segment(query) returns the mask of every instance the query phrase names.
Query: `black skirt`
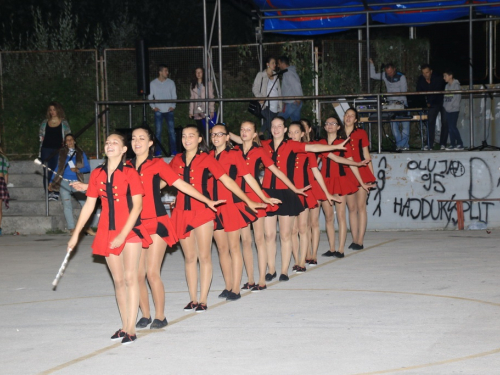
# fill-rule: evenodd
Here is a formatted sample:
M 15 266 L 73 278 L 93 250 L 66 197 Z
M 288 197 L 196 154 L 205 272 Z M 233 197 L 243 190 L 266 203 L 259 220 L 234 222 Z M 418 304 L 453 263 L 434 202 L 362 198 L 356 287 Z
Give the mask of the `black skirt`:
M 272 212 L 268 212 L 266 216 L 298 216 L 303 210 L 304 212 L 304 207 L 301 202 L 298 196 L 294 192 L 289 189 L 263 189 L 270 197 L 278 199 L 283 202 L 277 206 L 279 206 L 278 210 Z

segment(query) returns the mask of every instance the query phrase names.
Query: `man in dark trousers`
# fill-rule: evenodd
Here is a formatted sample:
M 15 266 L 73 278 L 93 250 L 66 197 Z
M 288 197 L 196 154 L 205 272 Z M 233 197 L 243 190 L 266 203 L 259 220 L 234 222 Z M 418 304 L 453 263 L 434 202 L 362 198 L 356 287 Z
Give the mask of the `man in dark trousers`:
M 427 144 L 425 145 L 423 150 L 432 150 L 435 136 L 436 120 L 439 112 L 441 115 L 440 149 L 445 150 L 448 136 L 448 127 L 445 118 L 445 112 L 443 106 L 443 94 L 431 94 L 425 96 L 426 102 L 428 109 L 428 125 Z M 428 91 L 443 91 L 446 84 L 442 76 L 433 72 L 429 64 L 423 64 L 421 68 L 422 75 L 418 78 L 416 90 L 417 92 Z

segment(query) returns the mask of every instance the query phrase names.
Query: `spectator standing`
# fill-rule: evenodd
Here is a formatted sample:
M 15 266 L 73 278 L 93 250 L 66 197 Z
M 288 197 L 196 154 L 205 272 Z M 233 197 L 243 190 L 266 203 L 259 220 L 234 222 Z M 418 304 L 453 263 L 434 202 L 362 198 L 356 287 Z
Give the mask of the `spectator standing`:
M 190 99 L 206 99 L 206 92 L 204 84 L 205 78 L 205 72 L 203 67 L 199 67 L 195 69 L 195 75 L 190 86 Z M 189 107 L 189 117 L 195 120 L 197 126 L 200 134 L 205 134 L 202 120 L 205 119 L 207 114 L 206 109 L 206 102 L 190 102 Z M 208 105 L 209 111 L 209 115 L 211 119 L 214 117 L 215 107 L 215 103 L 210 101 Z M 212 81 L 208 81 L 208 93 L 210 100 L 214 98 Z
M 278 97 L 282 95 L 282 91 L 275 71 L 276 65 L 276 59 L 273 57 L 268 57 L 266 61 L 266 69 L 258 73 L 255 78 L 252 88 L 253 94 L 257 97 Z M 266 139 L 270 136 L 270 131 L 271 121 L 278 116 L 278 113 L 282 111 L 283 107 L 282 101 L 278 100 L 267 100 L 265 101 L 261 101 L 263 122 L 259 135 L 264 135 Z
M 41 124 L 39 130 L 40 147 L 39 156 L 43 164 L 52 170 L 56 170 L 59 158 L 58 151 L 62 147 L 65 136 L 71 132 L 69 125 L 65 118 L 66 116 L 63 108 L 61 104 L 56 101 L 49 103 L 46 114 L 46 118 Z M 58 200 L 59 194 L 52 192 L 54 193 L 49 193 L 49 200 Z M 47 170 L 47 180 L 50 181 L 53 173 L 49 170 Z M 46 190 L 47 182 L 44 178 L 44 188 Z
M 281 90 L 283 96 L 303 96 L 303 93 L 300 80 L 295 67 L 290 65 L 289 58 L 286 56 L 281 56 L 278 60 L 278 65 L 282 73 L 282 85 Z M 302 105 L 303 105 L 302 100 L 283 100 L 283 111 L 281 115 L 285 120 L 289 118 L 293 121 L 300 121 Z
M 445 118 L 445 112 L 443 106 L 443 94 L 431 94 L 425 96 L 428 109 L 428 131 L 427 144 L 424 148 L 424 150 L 431 150 L 433 147 L 435 135 L 436 122 L 438 114 L 441 113 L 440 149 L 445 150 L 448 136 L 448 127 Z M 443 91 L 445 88 L 445 83 L 441 76 L 436 73 L 434 73 L 430 65 L 425 64 L 421 66 L 422 75 L 418 78 L 416 92 L 429 91 Z
M 176 103 L 151 103 L 151 107 L 155 113 L 155 136 L 158 142 L 161 142 L 161 137 L 163 120 L 164 118 L 167 124 L 170 147 L 169 151 L 171 155 L 177 155 L 174 119 L 174 111 L 176 107 Z M 158 78 L 150 82 L 150 94 L 148 97 L 149 100 L 176 100 L 177 98 L 175 83 L 169 78 L 169 71 L 166 65 L 161 64 L 158 68 L 159 73 Z M 161 156 L 161 151 L 158 144 L 156 145 L 155 156 Z
M 444 96 L 443 107 L 445 111 L 445 116 L 448 127 L 450 139 L 450 146 L 446 150 L 463 150 L 463 142 L 459 131 L 457 127 L 457 122 L 460 109 L 461 94 L 445 94 Z M 447 69 L 443 75 L 444 81 L 447 83 L 445 87 L 445 91 L 452 91 L 461 90 L 460 83 L 457 79 L 454 79 L 453 72 Z
M 370 78 L 384 81 L 388 93 L 395 92 L 408 92 L 406 76 L 402 73 L 396 70 L 393 64 L 389 63 L 382 66 L 385 71 L 385 74 L 381 72 L 377 73 L 372 59 L 370 59 Z M 397 150 L 402 150 L 406 151 L 409 150 L 410 126 L 410 121 L 399 122 L 395 121 L 391 123 L 391 129 L 396 141 L 396 146 Z M 406 96 L 388 96 L 387 98 L 391 101 L 398 101 L 403 103 L 406 108 L 408 104 Z M 400 130 L 400 124 L 402 129 Z

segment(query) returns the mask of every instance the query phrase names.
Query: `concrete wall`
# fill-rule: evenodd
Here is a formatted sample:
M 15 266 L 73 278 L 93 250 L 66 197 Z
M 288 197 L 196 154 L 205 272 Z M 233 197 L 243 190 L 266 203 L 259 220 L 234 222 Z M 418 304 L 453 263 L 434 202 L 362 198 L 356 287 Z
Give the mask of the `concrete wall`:
M 500 153 L 493 151 L 471 152 L 464 151 L 460 152 L 447 151 L 431 153 L 372 154 L 373 163 L 378 183 L 378 189 L 371 192 L 368 201 L 368 230 L 419 229 L 456 229 L 456 208 L 454 203 L 438 203 L 438 199 L 471 198 L 500 198 Z M 485 222 L 490 227 L 500 227 L 500 202 L 483 202 L 469 203 L 465 202 L 464 207 L 465 227 L 475 221 Z

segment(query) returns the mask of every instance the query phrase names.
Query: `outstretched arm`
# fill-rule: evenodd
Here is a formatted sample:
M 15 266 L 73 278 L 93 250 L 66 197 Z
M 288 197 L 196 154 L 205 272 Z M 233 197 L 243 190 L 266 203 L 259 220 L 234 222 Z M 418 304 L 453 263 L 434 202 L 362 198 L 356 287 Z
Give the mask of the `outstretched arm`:
M 368 166 L 373 174 L 374 174 L 373 166 L 371 162 L 371 156 L 369 152 L 368 147 L 363 147 L 363 155 L 365 160 L 369 160 Z
M 247 204 L 252 211 L 257 212 L 257 208 L 266 208 L 266 203 L 258 203 L 251 200 L 248 197 L 241 189 L 234 180 L 230 178 L 227 174 L 223 174 L 219 179 L 224 185 L 228 189 L 232 192 L 239 198 Z
M 347 138 L 342 144 L 336 145 L 332 145 L 312 144 L 306 144 L 305 147 L 305 151 L 308 152 L 314 152 L 316 153 L 333 151 L 338 150 L 346 150 L 345 144 L 349 141 L 350 138 Z
M 373 183 L 368 185 L 364 183 L 360 175 L 358 167 L 354 166 L 349 166 L 357 180 L 360 185 L 361 188 L 368 192 L 370 189 L 370 188 L 374 187 Z
M 86 201 L 84 205 L 81 210 L 77 223 L 73 232 L 73 234 L 68 243 L 67 251 L 69 252 L 74 249 L 78 242 L 79 235 L 84 226 L 92 214 L 94 210 L 96 204 L 97 198 L 91 197 L 87 197 Z
M 333 202 L 341 203 L 341 201 L 336 198 L 331 194 L 329 193 L 328 189 L 327 189 L 323 178 L 320 171 L 319 171 L 317 167 L 315 167 L 311 169 L 316 180 L 325 194 L 330 204 L 333 205 Z
M 278 204 L 283 203 L 278 199 L 272 198 L 268 198 L 264 193 L 260 187 L 260 186 L 254 177 L 250 174 L 247 174 L 243 176 L 243 177 L 250 187 L 259 197 L 262 201 L 273 206 L 275 205 L 273 204 Z
M 237 135 L 231 132 L 229 132 L 230 140 L 235 143 L 240 144 L 244 143 L 243 142 L 240 136 Z
M 220 204 L 225 202 L 225 200 L 213 201 L 206 197 L 195 188 L 191 185 L 185 182 L 184 180 L 179 179 L 174 182 L 172 186 L 173 186 L 182 192 L 204 203 L 208 206 L 214 211 L 217 211 L 215 207 Z
M 352 158 L 346 158 L 339 156 L 336 155 L 332 153 L 328 153 L 328 158 L 334 161 L 339 164 L 343 164 L 351 166 L 361 167 L 371 162 L 370 161 L 369 159 L 367 159 L 361 162 L 355 162 Z
M 304 192 L 307 190 L 311 188 L 311 186 L 309 185 L 301 189 L 298 189 L 284 173 L 280 170 L 274 164 L 268 167 L 268 169 L 274 174 L 290 189 L 295 193 L 299 195 L 307 196 L 308 195 Z

